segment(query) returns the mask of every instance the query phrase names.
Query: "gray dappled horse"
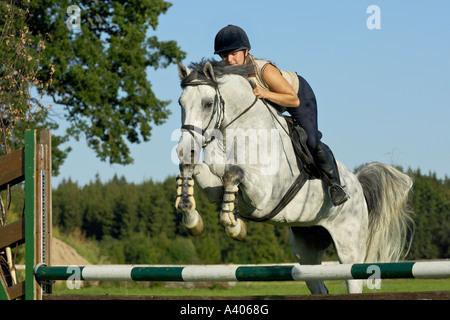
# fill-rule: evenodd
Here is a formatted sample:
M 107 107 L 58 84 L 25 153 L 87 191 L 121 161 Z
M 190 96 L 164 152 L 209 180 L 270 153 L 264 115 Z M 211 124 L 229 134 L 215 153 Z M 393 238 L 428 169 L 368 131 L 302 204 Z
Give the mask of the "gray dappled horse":
M 245 222 L 238 217 L 253 221 L 266 221 L 271 224 L 289 226 L 292 251 L 300 264 L 312 265 L 321 264 L 324 252 L 332 242 L 335 247 L 341 264 L 397 261 L 407 243 L 407 235 L 412 223 L 406 204 L 412 184 L 411 178 L 388 165 L 377 163 L 370 163 L 359 168 L 355 175 L 338 161 L 341 180 L 351 197 L 347 202 L 334 208 L 327 191 L 327 184 L 320 179 L 308 179 L 296 196 L 273 217 L 271 213 L 300 174 L 286 122 L 280 112 L 254 97 L 246 68 L 226 66 L 215 61 L 203 61 L 186 68 L 180 61 L 178 68 L 183 90 L 179 103 L 182 109 L 182 135 L 177 147 L 181 173 L 177 178 L 178 182 L 176 208 L 182 212 L 184 225 L 192 236 L 203 233 L 203 222 L 195 207 L 193 191 L 194 180 L 211 202 L 223 201 L 219 219 L 229 236 L 238 240 L 244 239 L 247 231 Z M 327 289 L 322 281 L 305 281 L 311 293 L 328 293 Z M 363 280 L 348 280 L 347 287 L 348 293 L 361 293 Z

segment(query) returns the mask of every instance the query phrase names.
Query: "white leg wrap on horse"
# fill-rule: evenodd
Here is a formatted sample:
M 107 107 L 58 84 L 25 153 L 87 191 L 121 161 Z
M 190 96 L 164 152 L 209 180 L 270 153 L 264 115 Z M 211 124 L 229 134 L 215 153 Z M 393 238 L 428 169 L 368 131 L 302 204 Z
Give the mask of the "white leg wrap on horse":
M 178 211 L 178 207 L 181 199 L 182 189 L 182 182 L 181 175 L 178 175 L 177 178 L 176 182 L 177 184 L 177 197 L 175 203 L 175 207 Z
M 231 204 L 224 204 L 222 210 L 224 210 L 220 212 L 220 221 L 222 225 L 227 226 L 236 226 L 238 222 L 235 215 L 234 210 L 235 208 L 233 203 L 229 203 Z
M 220 219 L 221 223 L 225 226 L 237 226 L 238 222 L 235 215 L 235 210 L 237 209 L 235 206 L 236 195 L 239 189 L 236 185 L 231 191 L 224 194 L 222 207 L 222 211 L 220 215 Z
M 178 211 L 179 209 L 178 208 L 180 200 L 180 197 L 178 197 L 176 198 L 175 207 Z
M 238 221 L 237 221 L 234 213 L 233 212 L 229 212 L 228 215 L 231 222 L 232 227 L 233 226 L 236 226 L 238 223 Z
M 176 180 L 177 186 L 177 197 L 175 203 L 175 207 L 177 210 L 181 210 L 179 208 L 179 204 L 181 200 L 181 196 L 182 197 L 187 195 L 190 203 L 191 203 L 191 210 L 195 210 L 196 208 L 196 204 L 194 196 L 194 190 L 193 185 L 194 187 L 194 181 L 193 179 L 187 180 L 188 188 L 187 193 L 183 194 L 183 179 L 181 175 L 178 175 Z
M 189 199 L 192 204 L 192 208 L 190 209 L 195 210 L 196 208 L 196 202 L 194 196 L 193 197 L 194 192 L 193 185 L 194 181 L 192 179 L 192 186 L 189 187 L 188 191 Z
M 194 180 L 192 179 L 187 181 L 189 186 L 188 191 L 189 201 L 190 201 L 192 205 L 191 209 L 194 210 L 196 209 L 196 204 L 195 199 L 193 195 L 194 195 L 194 187 L 193 189 L 194 184 Z

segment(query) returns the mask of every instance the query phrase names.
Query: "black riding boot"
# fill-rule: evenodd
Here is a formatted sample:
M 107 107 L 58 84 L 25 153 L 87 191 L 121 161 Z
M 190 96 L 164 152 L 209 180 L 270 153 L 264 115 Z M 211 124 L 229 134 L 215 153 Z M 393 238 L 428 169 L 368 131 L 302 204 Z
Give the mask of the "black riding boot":
M 318 147 L 314 150 L 313 155 L 316 164 L 318 165 L 325 176 L 325 179 L 329 186 L 328 191 L 334 206 L 338 206 L 344 203 L 350 198 L 346 192 L 341 185 L 339 176 L 337 168 L 336 168 L 333 155 L 323 143 L 319 142 Z

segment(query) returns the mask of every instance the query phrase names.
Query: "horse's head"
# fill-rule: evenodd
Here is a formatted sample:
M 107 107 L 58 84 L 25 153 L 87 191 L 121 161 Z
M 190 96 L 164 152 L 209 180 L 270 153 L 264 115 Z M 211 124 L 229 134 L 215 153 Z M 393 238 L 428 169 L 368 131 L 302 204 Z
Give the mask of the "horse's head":
M 178 68 L 183 92 L 179 100 L 182 111 L 182 137 L 177 148 L 178 155 L 183 164 L 196 163 L 199 159 L 200 150 L 216 138 L 221 138 L 224 130 L 254 106 L 257 100 L 252 91 L 252 87 L 247 77 L 254 70 L 253 65 L 229 66 L 222 62 L 211 60 L 203 60 L 199 63 L 191 64 L 192 71 L 180 62 Z
M 179 99 L 179 103 L 182 109 L 182 135 L 177 148 L 177 152 L 181 162 L 185 164 L 198 162 L 201 149 L 207 141 L 206 131 L 217 129 L 220 124 L 223 111 L 222 101 L 218 89 L 218 85 L 212 65 L 208 62 L 204 65 L 203 71 L 198 70 L 192 71 L 179 62 L 178 67 L 179 75 L 181 79 L 181 85 L 183 89 L 183 93 Z

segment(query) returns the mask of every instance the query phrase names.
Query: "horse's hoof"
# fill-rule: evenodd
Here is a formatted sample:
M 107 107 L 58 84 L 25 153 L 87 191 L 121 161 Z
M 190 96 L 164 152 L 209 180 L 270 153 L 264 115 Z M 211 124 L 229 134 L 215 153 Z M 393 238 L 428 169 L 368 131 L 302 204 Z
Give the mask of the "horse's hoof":
M 197 224 L 193 227 L 186 227 L 187 232 L 192 236 L 199 236 L 203 233 L 204 227 L 204 225 L 202 217 L 199 214 L 198 216 L 198 220 Z
M 244 221 L 238 218 L 237 221 L 239 222 L 234 226 L 227 226 L 225 229 L 227 234 L 232 238 L 236 240 L 241 241 L 245 239 L 247 234 L 247 229 L 246 225 Z

